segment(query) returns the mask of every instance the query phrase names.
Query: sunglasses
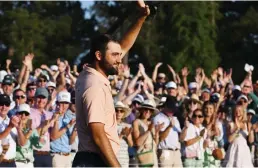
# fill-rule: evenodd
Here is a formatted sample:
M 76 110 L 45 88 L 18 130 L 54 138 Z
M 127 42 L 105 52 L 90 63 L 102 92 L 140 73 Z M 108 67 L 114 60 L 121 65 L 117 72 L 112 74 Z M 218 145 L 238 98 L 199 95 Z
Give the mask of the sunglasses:
M 16 98 L 14 99 L 25 99 L 25 95 L 18 95 L 14 97 Z
M 28 91 L 35 90 L 37 89 L 35 88 L 28 88 Z
M 203 115 L 195 115 L 194 113 L 193 118 L 198 118 L 196 117 L 200 118 L 203 118 Z
M 53 89 L 48 89 L 49 92 L 53 92 L 55 90 Z
M 124 111 L 122 110 L 116 110 L 116 113 L 124 113 Z
M 251 88 L 251 86 L 245 85 L 244 86 L 244 87 L 249 88 Z
M 38 80 L 38 82 L 46 82 L 46 80 Z
M 10 103 L 6 102 L 4 103 L 0 103 L 0 106 L 4 106 L 9 107 L 10 105 Z
M 69 104 L 71 103 L 65 102 L 57 102 L 60 104 Z
M 20 112 L 18 112 L 18 115 L 22 115 L 25 114 L 25 116 L 29 116 L 30 114 L 28 112 L 24 111 Z

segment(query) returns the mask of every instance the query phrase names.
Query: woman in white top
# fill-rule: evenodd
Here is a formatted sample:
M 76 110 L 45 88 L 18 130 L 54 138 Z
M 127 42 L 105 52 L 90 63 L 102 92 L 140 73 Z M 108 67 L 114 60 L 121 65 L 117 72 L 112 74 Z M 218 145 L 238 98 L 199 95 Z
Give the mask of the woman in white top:
M 123 121 L 130 113 L 130 108 L 129 108 L 121 102 L 119 101 L 115 103 L 116 118 L 117 122 L 118 133 L 120 140 L 120 148 L 117 154 L 118 161 L 119 161 L 122 167 L 129 167 L 129 160 L 128 147 L 132 147 L 133 145 L 132 135 L 131 134 L 132 130 L 131 125 L 124 122 Z
M 253 131 L 248 132 L 247 124 L 246 123 L 246 114 L 243 107 L 239 105 L 237 105 L 234 110 L 232 116 L 232 122 L 229 123 L 228 130 L 228 140 L 230 144 L 228 149 L 224 160 L 222 166 L 225 167 L 253 167 L 250 149 L 249 148 L 247 144 L 247 136 L 250 143 L 252 143 L 254 138 L 253 135 Z M 250 134 L 249 136 L 247 135 Z
M 207 136 L 207 132 L 205 128 L 204 128 L 202 124 L 204 120 L 204 117 L 203 112 L 201 109 L 197 109 L 193 112 L 192 119 L 192 123 L 187 122 L 186 120 L 185 126 L 182 131 L 180 138 L 184 143 L 184 149 L 183 153 L 184 157 L 184 167 L 203 167 L 204 155 L 204 150 L 203 146 L 204 144 L 204 140 Z
M 137 147 L 138 163 L 139 166 L 150 167 L 155 166 L 153 167 L 158 167 L 157 152 L 157 146 L 159 139 L 159 132 L 162 128 L 162 124 L 160 124 L 154 128 L 154 124 L 150 120 L 154 113 L 157 113 L 158 111 L 156 108 L 156 103 L 152 100 L 145 100 L 141 106 L 139 108 L 139 115 L 140 115 L 133 123 L 133 138 Z M 147 159 L 146 158 L 143 164 L 140 159 L 138 155 L 146 152 L 151 153 L 148 151 L 152 151 L 151 154 L 153 156 L 148 156 L 144 155 L 148 158 Z

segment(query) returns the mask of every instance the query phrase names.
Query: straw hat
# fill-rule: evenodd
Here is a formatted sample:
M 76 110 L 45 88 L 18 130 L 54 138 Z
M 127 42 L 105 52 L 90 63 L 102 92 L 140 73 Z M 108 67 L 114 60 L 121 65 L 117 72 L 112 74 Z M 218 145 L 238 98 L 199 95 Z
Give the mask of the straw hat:
M 158 113 L 159 111 L 156 107 L 156 103 L 152 100 L 146 99 L 148 100 L 145 100 L 139 108 L 140 109 L 147 109 L 154 110 L 154 113 Z
M 200 101 L 198 95 L 194 94 L 192 94 L 190 98 L 190 101 L 193 101 L 198 103 L 202 105 L 203 103 L 204 102 Z
M 131 112 L 130 108 L 124 104 L 120 101 L 117 101 L 115 104 L 115 108 L 118 109 L 116 108 L 121 108 L 124 112 L 125 110 L 125 114 L 124 114 L 123 118 L 125 118 L 129 116 Z

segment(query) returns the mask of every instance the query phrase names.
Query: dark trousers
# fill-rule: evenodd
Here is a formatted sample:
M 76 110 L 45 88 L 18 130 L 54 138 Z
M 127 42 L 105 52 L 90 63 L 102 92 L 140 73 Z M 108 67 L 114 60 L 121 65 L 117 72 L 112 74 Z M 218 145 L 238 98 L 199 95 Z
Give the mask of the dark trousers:
M 15 162 L 8 163 L 2 162 L 1 164 L 0 162 L 0 167 L 16 167 L 16 166 Z
M 35 159 L 33 165 L 34 163 L 34 167 L 52 167 L 52 156 L 50 154 L 44 155 L 39 155 L 34 153 L 34 157 Z
M 72 167 L 109 167 L 103 160 L 99 155 L 99 154 L 88 152 L 77 152 L 73 161 Z

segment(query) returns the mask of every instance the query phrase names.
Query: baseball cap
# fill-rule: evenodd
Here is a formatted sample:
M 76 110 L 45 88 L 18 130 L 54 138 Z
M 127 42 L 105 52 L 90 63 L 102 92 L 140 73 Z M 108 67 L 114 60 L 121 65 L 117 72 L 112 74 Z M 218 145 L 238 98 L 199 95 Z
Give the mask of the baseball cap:
M 255 111 L 252 109 L 248 109 L 247 112 L 247 114 L 250 113 L 254 115 L 255 115 Z
M 2 70 L 0 72 L 0 82 L 1 84 L 4 78 L 8 73 L 6 71 Z
M 209 89 L 206 88 L 202 90 L 202 93 L 207 92 L 207 93 L 211 93 Z
M 158 76 L 158 78 L 165 78 L 167 76 L 163 73 L 159 73 Z
M 12 75 L 6 75 L 4 78 L 2 83 L 5 84 L 10 85 L 14 83 L 14 79 L 13 79 Z
M 11 101 L 9 96 L 5 94 L 1 94 L 0 97 L 0 105 L 3 104 L 8 105 L 6 104 L 10 105 Z
M 171 81 L 169 82 L 164 86 L 168 89 L 171 88 L 177 89 L 177 86 L 175 82 Z
M 30 115 L 30 106 L 27 104 L 21 104 L 18 106 L 17 113 L 22 112 L 28 112 Z
M 241 87 L 239 85 L 235 85 L 233 88 L 233 92 L 234 90 L 238 90 L 241 91 Z
M 247 96 L 244 95 L 240 95 L 237 99 L 237 103 L 238 102 L 242 99 L 245 99 L 247 102 L 248 100 Z
M 52 87 L 56 88 L 56 84 L 53 82 L 49 81 L 46 85 L 46 87 Z
M 196 89 L 198 85 L 196 82 L 191 82 L 188 87 L 189 87 L 190 91 L 192 89 Z
M 58 66 L 56 65 L 51 65 L 50 68 L 52 71 L 58 71 Z
M 142 95 L 138 94 L 133 100 L 132 102 L 139 102 L 140 104 L 144 102 L 144 99 Z
M 41 96 L 45 96 L 43 97 L 48 98 L 49 94 L 47 89 L 42 87 L 36 89 L 35 97 Z
M 71 103 L 71 94 L 69 92 L 65 91 L 62 91 L 58 93 L 57 98 L 57 102 L 66 102 Z

